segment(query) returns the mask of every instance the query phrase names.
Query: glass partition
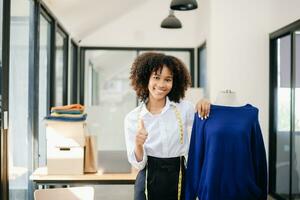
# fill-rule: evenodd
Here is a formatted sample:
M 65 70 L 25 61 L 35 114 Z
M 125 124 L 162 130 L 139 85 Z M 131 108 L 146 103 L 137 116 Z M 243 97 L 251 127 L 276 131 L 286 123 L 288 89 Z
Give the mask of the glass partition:
M 270 93 L 270 128 L 269 146 L 270 150 L 269 159 L 269 191 L 272 196 L 279 199 L 287 199 L 300 200 L 300 102 L 300 30 L 300 21 L 289 25 L 275 32 L 270 35 L 270 84 L 271 88 Z
M 9 117 L 8 150 L 9 192 L 9 199 L 20 199 L 24 200 L 29 199 L 29 190 L 31 190 L 29 178 L 32 168 L 31 152 L 30 149 L 31 145 L 30 136 L 28 130 L 28 117 L 29 115 L 28 110 L 29 78 L 29 57 L 30 49 L 29 45 L 30 29 L 30 10 L 33 10 L 33 1 L 16 0 L 12 0 L 11 3 L 10 42 L 10 58 L 9 81 Z
M 137 102 L 135 93 L 129 83 L 129 79 L 130 67 L 136 56 L 136 51 L 98 50 L 85 50 L 85 99 L 86 111 L 88 115 L 87 121 L 90 133 L 97 136 L 99 158 L 98 159 L 100 169 L 105 171 L 110 170 L 128 172 L 132 170 L 127 160 L 126 148 L 124 134 L 124 118 L 127 113 L 137 106 Z
M 39 87 L 38 105 L 39 109 L 38 110 L 38 114 L 39 138 L 38 136 L 39 142 L 38 141 L 39 151 L 39 166 L 46 166 L 46 139 L 45 126 L 43 122 L 44 117 L 48 115 L 49 97 L 48 92 L 50 89 L 48 80 L 50 68 L 50 55 L 51 43 L 50 45 L 51 37 L 51 20 L 46 15 L 40 14 L 40 22 L 39 28 L 40 26 L 39 37 L 39 84 L 38 89 Z
M 278 82 L 277 89 L 278 87 L 277 94 L 278 103 L 277 106 L 277 131 L 276 136 L 277 140 L 276 155 L 277 155 L 276 162 L 276 192 L 282 196 L 286 197 L 289 195 L 290 159 L 290 141 L 291 127 L 290 123 L 291 109 L 291 61 L 291 50 L 290 52 L 291 44 L 291 36 L 289 35 L 284 37 L 277 39 L 277 44 L 278 48 L 277 55 L 278 60 L 277 61 L 278 64 L 277 69 L 278 73 L 277 78 Z
M 78 46 L 73 42 L 71 42 L 70 49 L 70 61 L 68 74 L 68 78 L 69 82 L 68 83 L 68 87 L 69 103 L 76 103 L 79 101 L 78 96 L 77 84 L 78 82 Z
M 207 82 L 207 55 L 206 44 L 204 44 L 198 48 L 198 66 L 197 79 L 198 77 L 197 85 L 198 87 L 203 88 L 204 96 L 206 97 L 210 96 L 208 95 Z
M 67 58 L 67 50 L 66 52 L 67 46 L 67 36 L 59 29 L 57 29 L 55 37 L 56 38 L 55 47 L 55 79 L 53 84 L 55 85 L 54 89 L 55 93 L 55 99 L 54 106 L 59 106 L 63 105 L 67 103 L 64 98 L 68 96 L 63 94 L 67 94 L 65 90 L 66 86 L 67 64 L 66 60 Z
M 292 169 L 292 199 L 299 200 L 300 198 L 300 145 L 300 30 L 295 32 L 295 54 L 294 52 L 295 58 L 294 57 L 295 63 L 295 82 L 294 80 L 295 87 L 295 105 L 294 114 L 295 112 L 294 126 L 292 152 L 292 164 L 293 162 Z
M 123 117 L 132 109 L 136 106 L 136 97 L 134 92 L 129 85 L 129 74 L 130 66 L 136 56 L 136 51 L 112 51 L 100 50 L 94 51 L 86 51 L 85 56 L 86 61 L 85 64 L 86 75 L 85 82 L 85 92 L 86 90 L 85 100 L 87 107 L 89 122 L 98 122 L 91 124 L 91 133 L 99 133 L 99 148 L 106 150 L 125 150 L 125 141 L 122 140 L 123 136 Z M 113 124 L 117 124 L 121 127 L 114 127 Z M 104 137 L 101 142 L 101 134 Z

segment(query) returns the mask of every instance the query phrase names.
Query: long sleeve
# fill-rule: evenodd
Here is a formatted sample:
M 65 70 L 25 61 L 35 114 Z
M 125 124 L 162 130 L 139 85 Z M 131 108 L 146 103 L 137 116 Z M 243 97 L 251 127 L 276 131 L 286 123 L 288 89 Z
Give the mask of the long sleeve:
M 188 200 L 193 200 L 195 199 L 197 195 L 199 183 L 201 175 L 201 171 L 203 163 L 204 157 L 204 125 L 205 121 L 200 119 L 197 115 L 197 112 L 194 117 L 194 121 L 193 125 L 191 138 L 190 143 L 188 158 L 186 174 L 185 191 L 185 199 Z
M 144 152 L 142 161 L 138 162 L 136 158 L 134 150 L 135 148 L 135 141 L 136 131 L 137 125 L 136 120 L 132 120 L 127 116 L 126 115 L 124 122 L 125 136 L 127 152 L 127 155 L 129 163 L 134 167 L 139 170 L 142 170 L 145 166 L 147 162 L 147 157 L 146 153 L 145 148 L 143 148 L 143 152 Z
M 259 196 L 259 200 L 266 200 L 267 198 L 267 169 L 266 154 L 262 135 L 260 126 L 258 120 L 259 119 L 256 119 L 252 128 L 252 136 L 251 145 L 253 157 L 253 164 L 255 175 L 256 183 L 259 188 L 260 188 L 262 192 L 260 198 Z

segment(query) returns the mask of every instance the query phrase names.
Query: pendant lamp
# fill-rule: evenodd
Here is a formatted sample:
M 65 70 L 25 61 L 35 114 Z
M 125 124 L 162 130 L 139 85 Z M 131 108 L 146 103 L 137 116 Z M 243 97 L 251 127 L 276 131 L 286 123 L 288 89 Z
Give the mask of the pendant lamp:
M 161 28 L 176 29 L 182 28 L 182 25 L 179 19 L 175 17 L 174 12 L 173 10 L 170 10 L 168 17 L 163 20 L 161 24 Z
M 191 10 L 196 9 L 198 7 L 197 2 L 196 0 L 172 0 L 170 7 L 173 10 L 181 10 L 179 11 Z

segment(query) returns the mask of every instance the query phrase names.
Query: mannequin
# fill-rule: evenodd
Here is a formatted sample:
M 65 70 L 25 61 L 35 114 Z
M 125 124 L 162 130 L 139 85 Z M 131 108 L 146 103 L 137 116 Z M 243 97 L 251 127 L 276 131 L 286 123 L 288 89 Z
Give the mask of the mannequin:
M 216 105 L 231 106 L 240 106 L 240 105 L 235 92 L 229 89 L 225 89 L 227 90 L 220 91 L 220 92 L 217 97 L 215 103 Z
M 187 165 L 186 175 L 185 200 L 193 200 L 197 197 L 202 200 L 218 200 L 222 199 L 239 200 L 267 200 L 267 183 L 268 177 L 265 147 L 259 123 L 259 109 L 249 104 L 240 105 L 236 97 L 236 93 L 230 90 L 226 90 L 219 93 L 216 100 L 215 105 L 211 105 L 210 115 L 207 120 L 203 120 L 196 117 L 195 118 L 191 135 Z M 241 176 L 248 178 L 241 178 Z

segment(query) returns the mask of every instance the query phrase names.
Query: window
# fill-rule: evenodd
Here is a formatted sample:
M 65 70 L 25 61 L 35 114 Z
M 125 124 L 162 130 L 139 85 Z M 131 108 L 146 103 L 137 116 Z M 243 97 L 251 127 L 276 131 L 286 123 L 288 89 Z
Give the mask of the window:
M 2 108 L 9 111 L 9 124 L 7 138 L 2 139 L 2 128 L 1 131 L 1 149 L 1 189 L 7 189 L 4 186 L 8 185 L 8 195 L 6 191 L 0 191 L 0 199 L 19 199 L 26 200 L 33 199 L 33 186 L 28 177 L 38 165 L 45 165 L 46 151 L 45 131 L 42 122 L 43 118 L 48 114 L 51 100 L 53 106 L 54 103 L 63 104 L 67 102 L 67 80 L 68 36 L 47 13 L 44 6 L 43 7 L 39 1 L 25 0 L 0 0 L 0 42 L 1 46 L 0 51 L 5 52 L 4 56 L 0 55 L 0 83 L 5 83 L 5 87 L 10 86 L 2 90 L 4 86 L 0 84 L 1 117 L 3 115 Z M 53 83 L 58 82 L 57 89 L 53 89 L 54 85 L 50 85 L 50 75 L 52 75 Z M 2 22 L 9 22 L 4 27 L 2 30 Z M 5 176 L 8 170 L 8 181 Z M 2 57 L 4 65 L 6 66 L 2 67 Z M 7 77 L 8 71 L 9 68 L 9 77 Z M 11 10 L 9 7 L 11 2 Z M 9 79 L 9 83 L 5 81 Z M 8 93 L 10 97 L 6 97 Z
M 90 131 L 93 134 L 97 135 L 98 143 L 98 151 L 126 151 L 123 127 L 124 116 L 136 106 L 136 97 L 135 92 L 131 89 L 128 77 L 131 65 L 136 56 L 136 51 L 100 50 L 85 50 L 85 95 L 86 109 L 88 116 L 87 120 L 88 120 Z
M 283 196 L 289 196 L 289 183 L 290 175 L 289 177 L 290 157 L 290 133 L 291 129 L 290 124 L 290 120 L 291 112 L 290 108 L 291 94 L 291 84 L 290 86 L 291 74 L 291 61 L 290 59 L 291 53 L 290 49 L 291 45 L 291 39 L 290 35 L 277 39 L 278 51 L 278 68 L 277 66 L 278 74 L 278 79 L 277 86 L 278 90 L 277 95 L 278 102 L 277 107 L 277 118 L 278 122 L 277 126 L 276 163 L 276 191 Z
M 292 197 L 299 200 L 300 198 L 300 26 L 298 30 L 294 32 L 294 36 L 295 40 L 294 42 L 295 46 L 294 59 L 295 60 L 294 69 L 295 69 L 294 74 L 295 79 L 294 80 L 295 93 L 294 108 L 294 112 L 295 116 L 293 121 L 294 127 L 293 134 L 292 155 L 293 160 L 292 171 Z
M 198 50 L 197 60 L 198 60 L 197 84 L 198 87 L 203 88 L 204 94 L 204 96 L 208 96 L 207 93 L 207 57 L 206 45 L 205 43 L 199 47 Z
M 270 139 L 269 171 L 270 193 L 275 197 L 282 199 L 300 199 L 300 123 L 300 64 L 300 20 L 280 30 L 271 34 L 270 49 L 270 89 Z
M 29 177 L 32 171 L 31 148 L 31 136 L 28 131 L 28 117 L 29 77 L 29 67 L 30 39 L 29 41 L 30 33 L 30 10 L 33 10 L 33 1 L 11 0 L 11 7 L 10 38 L 10 49 L 9 84 L 9 128 L 8 141 L 9 147 L 8 151 L 9 169 L 9 199 L 31 199 L 29 189 L 31 191 Z
M 0 132 L 1 130 L 0 141 L 1 142 L 0 149 L 1 156 L 0 159 L 0 170 L 1 180 L 0 195 L 0 199 L 4 199 L 8 198 L 8 193 L 6 189 L 8 188 L 8 177 L 7 172 L 8 174 L 7 157 L 7 128 L 4 122 L 4 117 L 8 112 L 8 83 L 9 79 L 8 75 L 9 67 L 9 47 L 10 13 L 10 2 L 5 0 L 0 0 L 0 59 L 0 123 L 1 127 Z
M 46 137 L 45 126 L 43 122 L 44 117 L 49 113 L 49 108 L 50 104 L 49 100 L 50 96 L 49 97 L 50 85 L 49 78 L 50 72 L 51 62 L 51 27 L 53 27 L 53 22 L 49 16 L 43 11 L 38 15 L 40 15 L 39 26 L 40 30 L 39 31 L 39 63 L 38 68 L 39 74 L 38 89 L 39 87 L 38 94 L 38 99 L 37 103 L 38 109 L 38 125 L 39 127 L 38 132 L 39 138 L 38 136 L 39 156 L 39 166 L 46 166 Z
M 69 73 L 68 71 L 69 77 L 68 75 L 69 82 L 68 86 L 69 98 L 69 103 L 79 103 L 78 90 L 79 85 L 77 85 L 78 83 L 78 47 L 72 40 L 70 47 L 70 58 Z
M 67 104 L 67 62 L 68 56 L 67 58 L 68 52 L 67 53 L 68 43 L 68 39 L 66 34 L 58 27 L 55 36 L 56 40 L 55 45 L 55 73 L 54 78 L 55 76 L 54 83 L 54 97 L 55 101 L 54 102 L 54 106 L 59 106 Z

